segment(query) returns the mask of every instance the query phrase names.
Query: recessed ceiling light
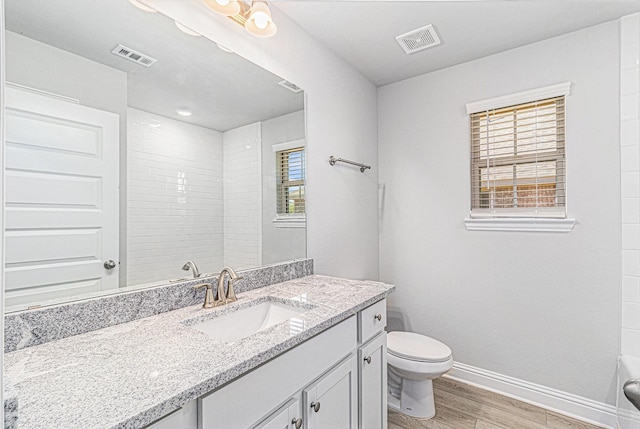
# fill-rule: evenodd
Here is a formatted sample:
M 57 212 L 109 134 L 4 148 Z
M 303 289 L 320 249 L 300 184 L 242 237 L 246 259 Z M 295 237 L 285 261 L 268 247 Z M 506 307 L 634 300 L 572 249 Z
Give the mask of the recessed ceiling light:
M 136 7 L 146 12 L 150 12 L 153 13 L 157 12 L 156 10 L 136 0 L 129 0 L 130 3 Z
M 191 36 L 197 37 L 201 36 L 200 34 L 196 32 L 185 26 L 177 21 L 174 21 L 177 28 L 181 30 L 183 32 Z
M 190 110 L 186 109 L 176 109 L 176 113 L 184 117 L 188 117 L 192 115 L 192 113 Z

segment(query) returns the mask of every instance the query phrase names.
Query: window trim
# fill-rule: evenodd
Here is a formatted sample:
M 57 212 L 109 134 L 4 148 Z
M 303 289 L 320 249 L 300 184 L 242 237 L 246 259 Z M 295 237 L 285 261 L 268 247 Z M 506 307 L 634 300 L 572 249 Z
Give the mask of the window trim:
M 577 220 L 566 217 L 566 207 L 562 209 L 565 213 L 564 218 L 534 217 L 515 213 L 506 217 L 492 217 L 488 215 L 484 218 L 480 212 L 475 213 L 472 218 L 471 211 L 464 220 L 467 231 L 508 231 L 527 232 L 531 231 L 546 232 L 571 232 Z M 571 81 L 557 84 L 474 102 L 466 103 L 467 116 L 478 112 L 531 102 L 531 101 L 570 95 L 571 89 Z
M 306 228 L 306 209 L 304 214 L 281 215 L 277 213 L 277 201 L 276 204 L 276 215 L 272 222 L 275 228 Z M 275 155 L 279 152 L 302 147 L 306 149 L 306 139 L 299 139 L 297 140 L 293 140 L 272 145 L 272 150 Z M 305 189 L 306 187 L 306 176 L 305 178 Z
M 533 100 L 541 100 L 543 99 L 570 95 L 571 81 L 558 84 L 520 92 L 512 94 L 474 102 L 466 103 L 467 115 L 468 115 L 486 110 L 497 109 L 508 106 L 530 102 Z
M 506 218 L 465 218 L 464 222 L 467 230 L 472 231 L 503 231 L 526 232 L 571 232 L 577 221 L 572 218 Z

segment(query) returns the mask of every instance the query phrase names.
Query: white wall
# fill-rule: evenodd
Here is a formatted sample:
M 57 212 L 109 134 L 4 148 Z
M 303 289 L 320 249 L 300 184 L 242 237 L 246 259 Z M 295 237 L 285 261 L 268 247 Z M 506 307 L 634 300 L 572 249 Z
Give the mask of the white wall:
M 315 260 L 315 272 L 354 278 L 376 279 L 378 275 L 378 229 L 377 206 L 378 202 L 377 117 L 376 87 L 365 78 L 341 60 L 280 11 L 272 3 L 272 14 L 278 25 L 278 33 L 270 39 L 259 39 L 248 35 L 244 29 L 225 18 L 212 13 L 200 2 L 186 2 L 174 0 L 153 0 L 153 6 L 189 27 L 230 48 L 242 56 L 306 89 L 308 194 L 307 207 L 307 255 Z M 363 174 L 357 168 L 341 165 L 332 168 L 327 162 L 331 154 L 372 165 L 372 169 Z
M 261 128 L 259 122 L 227 131 L 223 135 L 223 153 L 224 163 L 223 167 L 224 189 L 224 266 L 230 266 L 237 270 L 262 265 L 261 206 Z
M 276 179 L 276 155 L 273 151 L 273 145 L 290 141 L 305 139 L 305 126 L 304 111 L 300 111 L 261 122 L 262 146 L 262 251 L 262 263 L 266 265 L 289 260 L 303 258 L 306 253 L 306 228 L 276 227 L 272 221 L 276 218 L 277 204 L 276 192 L 277 188 Z
M 612 22 L 378 88 L 380 181 L 386 186 L 380 229 L 380 278 L 397 285 L 397 292 L 390 297 L 390 306 L 401 307 L 413 330 L 440 339 L 452 348 L 455 361 L 611 405 L 615 403 L 616 357 L 619 345 L 620 236 L 619 63 L 619 23 Z M 572 93 L 567 99 L 567 148 L 568 214 L 578 221 L 571 233 L 467 232 L 463 222 L 469 211 L 469 142 L 466 103 L 567 81 L 572 81 Z
M 182 265 L 188 260 L 194 260 L 202 273 L 217 271 L 223 266 L 223 168 L 222 133 L 135 109 L 128 108 L 128 195 L 127 286 L 192 275 L 181 270 Z

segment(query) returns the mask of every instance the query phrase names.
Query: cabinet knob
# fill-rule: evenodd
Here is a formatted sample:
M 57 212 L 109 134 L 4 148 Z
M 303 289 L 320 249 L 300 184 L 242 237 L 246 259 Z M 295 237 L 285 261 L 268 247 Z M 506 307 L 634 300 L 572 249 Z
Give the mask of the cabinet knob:
M 310 405 L 310 406 L 315 412 L 319 412 L 320 408 L 320 402 L 312 402 Z
M 369 357 L 364 358 L 364 360 L 367 364 L 371 364 L 371 356 L 367 356 Z
M 294 424 L 295 429 L 300 429 L 302 426 L 303 421 L 302 418 L 294 418 L 291 423 L 293 426 Z
M 381 321 L 382 317 L 382 315 L 380 314 L 378 314 L 374 316 L 374 319 L 378 319 L 376 320 Z

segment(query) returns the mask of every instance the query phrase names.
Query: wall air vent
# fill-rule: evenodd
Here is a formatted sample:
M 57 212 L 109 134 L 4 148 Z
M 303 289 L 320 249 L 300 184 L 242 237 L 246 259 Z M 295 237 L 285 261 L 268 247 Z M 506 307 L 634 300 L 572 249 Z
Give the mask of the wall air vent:
M 396 39 L 400 45 L 407 54 L 410 54 L 441 44 L 440 38 L 438 36 L 433 25 L 427 25 L 427 26 L 414 30 L 396 37 Z
M 116 55 L 146 67 L 149 67 L 158 61 L 151 57 L 134 50 L 123 45 L 119 43 L 111 52 Z
M 298 93 L 304 90 L 301 88 L 294 84 L 286 80 L 282 80 L 284 81 L 280 81 L 278 84 L 286 88 L 295 93 Z

